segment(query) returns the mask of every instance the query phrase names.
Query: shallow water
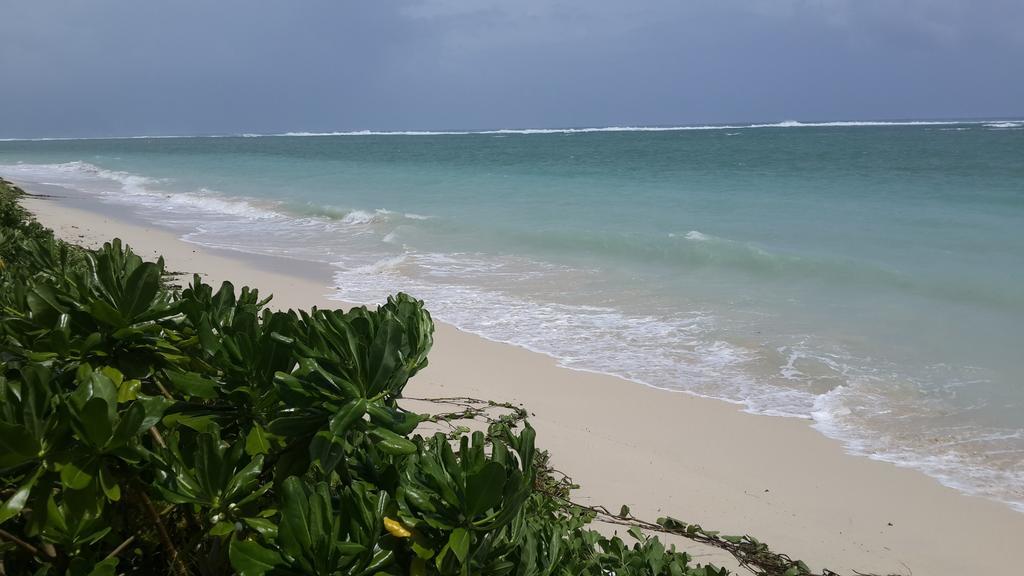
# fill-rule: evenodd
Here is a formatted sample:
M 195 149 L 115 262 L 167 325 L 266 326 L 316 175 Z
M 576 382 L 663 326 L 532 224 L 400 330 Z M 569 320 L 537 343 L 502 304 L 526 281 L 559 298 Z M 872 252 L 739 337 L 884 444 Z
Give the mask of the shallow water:
M 172 227 L 192 242 L 333 264 L 339 299 L 371 302 L 402 289 L 424 299 L 436 316 L 476 333 L 554 355 L 567 367 L 614 373 L 646 384 L 743 403 L 751 412 L 812 418 L 818 430 L 843 440 L 851 451 L 922 469 L 949 485 L 1024 507 L 1024 363 L 1020 356 L 1024 315 L 1024 122 L 996 121 L 967 123 L 776 125 L 668 130 L 524 131 L 472 133 L 132 139 L 0 142 L 0 174 L 15 181 L 57 184 L 134 209 L 143 217 Z

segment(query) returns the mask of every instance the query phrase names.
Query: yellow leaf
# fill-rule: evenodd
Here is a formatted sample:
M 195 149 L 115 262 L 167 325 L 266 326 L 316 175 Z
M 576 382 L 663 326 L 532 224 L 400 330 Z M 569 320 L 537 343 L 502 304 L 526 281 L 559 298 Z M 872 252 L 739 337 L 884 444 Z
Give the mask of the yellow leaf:
M 408 538 L 413 534 L 399 522 L 388 517 L 384 517 L 384 525 L 387 531 L 392 535 L 398 538 Z

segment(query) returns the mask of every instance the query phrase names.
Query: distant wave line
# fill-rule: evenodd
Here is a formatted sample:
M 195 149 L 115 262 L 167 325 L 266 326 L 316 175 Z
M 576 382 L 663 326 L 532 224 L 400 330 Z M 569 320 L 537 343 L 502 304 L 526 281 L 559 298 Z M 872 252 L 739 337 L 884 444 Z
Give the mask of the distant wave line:
M 349 136 L 430 136 L 449 135 L 570 134 L 579 133 L 700 131 L 772 128 L 858 127 L 914 126 L 983 125 L 999 127 L 1013 125 L 1017 127 L 1022 120 L 1013 119 L 1001 120 L 988 119 L 984 120 L 936 120 L 803 122 L 790 120 L 774 123 L 689 125 L 669 126 L 623 126 L 564 128 L 535 128 L 479 130 L 405 131 L 379 131 L 369 130 L 318 132 L 298 131 L 278 133 L 253 133 L 194 135 L 156 135 L 77 137 L 5 138 L 0 138 L 0 142 L 146 139 L 223 138 L 306 137 Z

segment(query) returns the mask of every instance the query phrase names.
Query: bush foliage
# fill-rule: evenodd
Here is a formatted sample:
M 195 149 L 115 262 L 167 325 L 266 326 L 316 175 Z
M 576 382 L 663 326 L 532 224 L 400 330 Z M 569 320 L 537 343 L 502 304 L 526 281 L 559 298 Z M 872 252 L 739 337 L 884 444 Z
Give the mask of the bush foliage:
M 146 262 L 116 239 L 93 252 L 57 240 L 16 204 L 19 191 L 0 182 L 0 566 L 0 574 L 111 576 L 115 574 L 279 575 L 470 574 L 517 575 L 725 575 L 725 569 L 694 564 L 688 555 L 636 531 L 633 545 L 588 528 L 596 513 L 570 504 L 552 490 L 529 424 L 495 421 L 486 432 L 416 435 L 426 416 L 404 410 L 398 403 L 411 377 L 427 366 L 434 325 L 422 302 L 400 293 L 376 309 L 272 311 L 256 290 L 224 284 L 215 289 L 196 276 L 184 290 L 167 286 L 163 261 Z M 681 533 L 695 528 L 666 518 L 659 525 Z M 807 574 L 802 563 L 788 562 L 777 573 Z

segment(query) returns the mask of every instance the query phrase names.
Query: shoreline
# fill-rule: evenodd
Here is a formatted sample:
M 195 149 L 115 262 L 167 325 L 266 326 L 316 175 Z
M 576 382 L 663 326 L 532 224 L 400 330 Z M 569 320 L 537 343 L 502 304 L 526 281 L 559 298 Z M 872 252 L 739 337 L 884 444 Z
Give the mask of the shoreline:
M 670 392 L 599 373 L 561 367 L 551 356 L 486 339 L 439 322 L 430 367 L 411 384 L 410 392 L 418 396 L 471 396 L 525 404 L 555 465 L 582 485 L 580 500 L 612 507 L 628 503 L 639 518 L 670 515 L 728 533 L 749 533 L 767 542 L 776 550 L 833 570 L 937 574 L 1003 570 L 1017 541 L 1012 535 L 1024 533 L 1024 516 L 1003 504 L 961 494 L 916 471 L 844 453 L 840 444 L 811 428 L 807 420 L 753 415 L 723 401 Z M 275 295 L 272 307 L 336 307 L 343 303 L 330 299 L 331 271 L 325 268 L 318 282 L 317 264 L 210 248 L 186 242 L 167 230 L 106 214 L 113 209 L 97 201 L 29 198 L 23 204 L 62 238 L 89 246 L 118 235 L 145 257 L 164 254 L 170 270 L 207 273 L 208 283 L 229 278 Z

